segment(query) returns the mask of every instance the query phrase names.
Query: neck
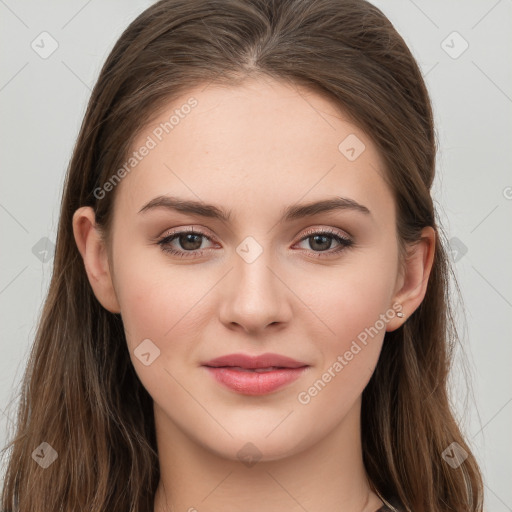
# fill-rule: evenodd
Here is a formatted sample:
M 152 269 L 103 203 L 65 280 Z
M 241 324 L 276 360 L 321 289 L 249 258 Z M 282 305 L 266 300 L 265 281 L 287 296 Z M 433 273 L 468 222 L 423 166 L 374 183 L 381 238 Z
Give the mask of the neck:
M 291 512 L 317 511 L 375 512 L 383 503 L 370 488 L 363 463 L 360 435 L 360 402 L 358 402 L 339 425 L 315 444 L 301 451 L 273 460 L 268 460 L 264 457 L 253 465 L 226 458 L 191 439 L 155 405 L 155 418 L 161 477 L 155 497 L 154 512 L 214 512 L 219 511 L 228 512 L 251 511 L 280 512 L 284 510 Z

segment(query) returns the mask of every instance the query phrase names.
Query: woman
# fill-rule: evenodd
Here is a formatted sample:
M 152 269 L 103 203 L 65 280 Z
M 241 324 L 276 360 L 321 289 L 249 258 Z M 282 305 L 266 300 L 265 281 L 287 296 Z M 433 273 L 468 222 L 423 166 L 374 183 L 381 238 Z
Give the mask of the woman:
M 192 0 L 161 0 L 145 11 L 127 28 L 108 57 L 90 99 L 65 182 L 52 280 L 28 367 L 2 497 L 2 510 L 130 511 L 341 510 L 345 512 L 406 511 L 423 512 L 482 511 L 483 490 L 479 468 L 456 423 L 448 401 L 447 376 L 455 334 L 448 299 L 450 269 L 430 193 L 434 177 L 436 145 L 431 104 L 421 73 L 404 41 L 380 10 L 363 0 Z

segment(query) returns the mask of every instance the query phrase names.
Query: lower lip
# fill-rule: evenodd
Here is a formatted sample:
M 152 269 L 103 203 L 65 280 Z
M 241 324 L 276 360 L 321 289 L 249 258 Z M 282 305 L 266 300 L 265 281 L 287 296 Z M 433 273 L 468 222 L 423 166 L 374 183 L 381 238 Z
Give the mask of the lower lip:
M 236 392 L 247 395 L 262 395 L 270 393 L 298 379 L 308 367 L 306 366 L 298 368 L 286 368 L 263 372 L 259 372 L 243 371 L 228 367 L 220 367 L 216 368 L 206 366 L 207 370 L 211 373 L 216 380 Z

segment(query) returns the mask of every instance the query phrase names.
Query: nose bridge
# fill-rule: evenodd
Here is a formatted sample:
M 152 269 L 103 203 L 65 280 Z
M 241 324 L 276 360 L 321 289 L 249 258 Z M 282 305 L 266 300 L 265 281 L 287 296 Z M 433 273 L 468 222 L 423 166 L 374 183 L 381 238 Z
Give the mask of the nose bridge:
M 285 287 L 276 276 L 279 272 L 275 265 L 276 260 L 273 256 L 270 247 L 263 240 L 260 244 L 254 237 L 248 236 L 237 246 L 233 261 L 234 268 L 231 274 L 229 287 L 223 310 L 223 321 L 230 324 L 234 322 L 241 325 L 247 330 L 257 330 L 275 322 L 281 322 L 285 320 L 286 298 L 283 292 Z
M 248 235 L 239 245 L 236 249 L 237 257 L 235 260 L 235 274 L 234 278 L 238 284 L 238 292 L 239 300 L 246 301 L 258 301 L 263 298 L 267 305 L 272 298 L 276 298 L 277 290 L 275 274 L 269 270 L 275 263 L 268 241 L 264 241 L 260 239 L 261 243 L 257 241 L 254 237 Z

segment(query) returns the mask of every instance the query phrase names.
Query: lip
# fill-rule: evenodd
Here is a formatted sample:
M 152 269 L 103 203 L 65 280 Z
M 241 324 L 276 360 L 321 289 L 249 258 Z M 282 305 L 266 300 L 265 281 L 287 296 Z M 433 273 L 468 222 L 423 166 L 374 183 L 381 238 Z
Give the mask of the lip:
M 266 353 L 258 356 L 251 356 L 243 354 L 232 354 L 220 357 L 209 361 L 203 365 L 212 376 L 220 383 L 236 392 L 247 395 L 263 395 L 273 392 L 298 379 L 310 365 L 278 354 Z M 271 367 L 271 370 L 264 370 Z
M 253 369 L 273 367 L 284 368 L 297 368 L 305 366 L 309 366 L 307 364 L 282 355 L 270 353 L 266 353 L 256 356 L 252 356 L 240 353 L 236 353 L 219 357 L 202 364 L 203 366 L 216 367 L 238 367 L 246 369 Z

